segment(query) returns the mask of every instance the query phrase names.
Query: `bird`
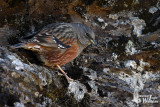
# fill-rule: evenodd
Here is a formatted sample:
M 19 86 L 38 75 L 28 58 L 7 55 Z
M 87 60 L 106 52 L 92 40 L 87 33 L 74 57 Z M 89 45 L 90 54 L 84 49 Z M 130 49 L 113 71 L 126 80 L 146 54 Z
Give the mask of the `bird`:
M 12 44 L 12 48 L 22 48 L 28 50 L 32 50 L 30 51 L 36 52 L 43 64 L 44 65 L 48 67 L 53 68 L 56 66 L 60 70 L 67 80 L 69 82 L 74 80 L 69 77 L 68 77 L 61 67 L 62 66 L 70 62 L 80 55 L 80 54 L 83 50 L 84 49 L 91 44 L 96 44 L 95 39 L 95 35 L 92 29 L 86 25 L 78 22 L 76 23 L 53 23 L 48 25 L 44 27 L 33 35 L 32 35 L 28 38 L 29 37 L 24 37 L 20 39 L 20 43 L 13 45 Z

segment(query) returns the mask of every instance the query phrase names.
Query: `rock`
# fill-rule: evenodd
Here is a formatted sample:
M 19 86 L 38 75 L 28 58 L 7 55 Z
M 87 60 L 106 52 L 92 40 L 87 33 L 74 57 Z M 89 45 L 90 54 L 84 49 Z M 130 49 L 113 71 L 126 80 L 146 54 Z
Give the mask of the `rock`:
M 134 0 L 132 1 L 126 0 L 59 0 L 2 0 L 0 2 L 0 48 L 0 106 L 13 106 L 17 107 L 21 106 L 50 107 L 57 107 L 61 106 L 70 107 L 102 107 L 115 106 L 120 107 L 155 106 L 160 105 L 159 99 L 160 93 L 160 87 L 159 83 L 160 79 L 160 61 L 159 26 L 160 28 L 159 19 L 159 0 L 150 1 Z M 59 75 L 58 69 L 50 69 L 44 66 L 38 61 L 33 58 L 37 57 L 31 52 L 19 49 L 19 50 L 9 48 L 11 45 L 19 43 L 19 39 L 23 36 L 28 36 L 35 33 L 38 31 L 44 26 L 54 22 L 81 22 L 86 24 L 92 28 L 96 34 L 97 46 L 91 45 L 86 48 L 81 55 L 71 62 L 62 67 L 69 77 L 74 78 L 73 82 L 68 84 L 64 77 Z

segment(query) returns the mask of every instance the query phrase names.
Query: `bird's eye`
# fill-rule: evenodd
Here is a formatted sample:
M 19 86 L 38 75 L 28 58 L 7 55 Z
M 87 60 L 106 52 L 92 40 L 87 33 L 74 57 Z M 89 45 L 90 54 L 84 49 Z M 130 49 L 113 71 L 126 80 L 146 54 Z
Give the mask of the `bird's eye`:
M 89 33 L 85 33 L 86 36 L 91 39 L 91 37 Z
M 89 34 L 87 33 L 84 34 L 89 37 Z

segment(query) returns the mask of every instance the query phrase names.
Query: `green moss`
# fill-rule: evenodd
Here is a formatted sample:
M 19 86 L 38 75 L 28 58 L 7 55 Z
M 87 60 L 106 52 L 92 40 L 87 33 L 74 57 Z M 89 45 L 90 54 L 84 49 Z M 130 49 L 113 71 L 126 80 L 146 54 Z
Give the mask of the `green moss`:
M 74 94 L 67 94 L 68 90 L 68 88 L 64 88 L 64 87 L 60 89 L 61 88 L 57 88 L 55 85 L 51 84 L 53 85 L 49 85 L 51 86 L 47 88 L 50 88 L 46 90 L 44 95 L 52 100 L 55 104 L 65 107 L 89 107 L 90 103 L 89 104 L 90 100 L 90 96 L 87 94 L 86 93 L 84 97 L 81 101 L 77 101 L 74 97 Z

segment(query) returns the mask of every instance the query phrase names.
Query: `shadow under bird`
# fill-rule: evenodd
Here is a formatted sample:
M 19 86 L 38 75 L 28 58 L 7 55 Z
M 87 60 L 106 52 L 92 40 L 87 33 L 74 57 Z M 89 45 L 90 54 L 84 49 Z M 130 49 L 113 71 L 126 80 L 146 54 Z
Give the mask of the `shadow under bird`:
M 20 40 L 22 42 L 21 43 L 10 46 L 13 48 L 22 48 L 33 51 L 33 52 L 37 52 L 40 59 L 46 67 L 47 66 L 51 68 L 54 68 L 54 66 L 57 66 L 63 74 L 69 83 L 72 79 L 68 77 L 66 73 L 59 67 L 71 61 L 77 57 L 83 50 L 85 48 L 92 43 L 95 44 L 95 35 L 91 28 L 84 24 L 80 23 L 54 23 L 47 26 L 46 26 L 32 37 L 30 39 L 26 39 L 25 37 Z

